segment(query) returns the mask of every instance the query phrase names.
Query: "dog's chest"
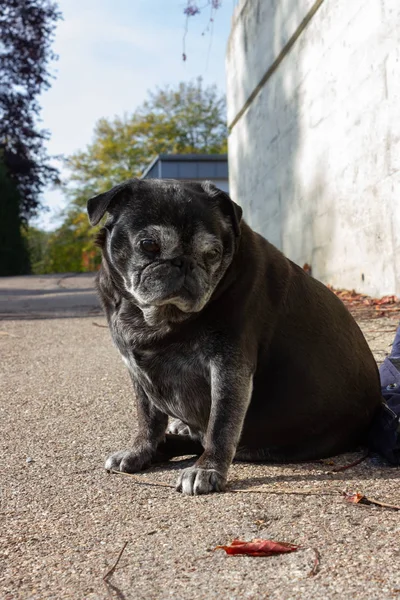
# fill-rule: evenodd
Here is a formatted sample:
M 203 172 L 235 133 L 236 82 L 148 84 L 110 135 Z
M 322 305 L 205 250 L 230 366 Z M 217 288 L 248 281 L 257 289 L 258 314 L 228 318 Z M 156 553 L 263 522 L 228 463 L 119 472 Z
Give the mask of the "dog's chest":
M 123 359 L 135 380 L 139 383 L 150 400 L 161 410 L 171 416 L 182 420 L 195 428 L 202 429 L 207 425 L 211 402 L 210 371 L 206 357 L 202 354 L 199 344 L 171 344 L 160 350 L 134 350 L 120 349 Z

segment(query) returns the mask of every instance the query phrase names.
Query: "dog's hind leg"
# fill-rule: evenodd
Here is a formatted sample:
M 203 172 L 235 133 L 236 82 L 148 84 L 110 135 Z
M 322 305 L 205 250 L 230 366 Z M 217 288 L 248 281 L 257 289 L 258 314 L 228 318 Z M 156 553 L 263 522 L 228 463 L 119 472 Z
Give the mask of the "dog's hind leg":
M 191 436 L 193 434 L 192 433 L 189 426 L 181 420 L 179 419 L 175 419 L 170 422 L 170 423 L 167 430 L 168 433 L 175 434 Z

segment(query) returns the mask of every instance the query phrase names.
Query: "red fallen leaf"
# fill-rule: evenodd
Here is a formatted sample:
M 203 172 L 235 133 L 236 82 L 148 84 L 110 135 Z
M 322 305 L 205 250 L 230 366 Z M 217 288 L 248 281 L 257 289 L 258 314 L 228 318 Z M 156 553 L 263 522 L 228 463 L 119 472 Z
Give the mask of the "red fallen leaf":
M 276 542 L 272 540 L 260 539 L 254 539 L 250 542 L 247 542 L 236 539 L 231 542 L 231 545 L 223 546 L 218 546 L 214 549 L 223 549 L 228 554 L 232 555 L 241 554 L 253 556 L 266 556 L 297 551 L 300 546 L 284 542 Z
M 356 492 L 358 493 L 349 494 L 345 494 L 345 500 L 351 503 L 352 503 L 356 504 L 361 502 L 364 498 L 364 495 L 360 493 Z

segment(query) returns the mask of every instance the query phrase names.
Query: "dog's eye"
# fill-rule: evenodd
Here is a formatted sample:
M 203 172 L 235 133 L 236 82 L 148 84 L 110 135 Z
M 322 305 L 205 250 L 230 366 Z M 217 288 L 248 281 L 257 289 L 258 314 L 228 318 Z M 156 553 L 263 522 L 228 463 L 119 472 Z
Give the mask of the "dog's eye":
M 145 239 L 140 241 L 140 246 L 143 251 L 150 254 L 156 254 L 160 252 L 160 246 L 154 240 L 150 239 Z
M 220 255 L 220 249 L 218 248 L 214 248 L 207 251 L 206 256 L 208 260 L 216 260 Z

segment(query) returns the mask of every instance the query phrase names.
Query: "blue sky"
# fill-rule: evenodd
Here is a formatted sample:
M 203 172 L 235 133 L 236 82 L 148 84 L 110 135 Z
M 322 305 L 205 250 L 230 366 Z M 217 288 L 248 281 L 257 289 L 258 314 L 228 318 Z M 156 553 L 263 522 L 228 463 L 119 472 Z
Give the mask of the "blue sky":
M 189 20 L 189 29 L 186 39 L 187 62 L 182 62 L 182 43 L 185 20 L 183 10 L 186 4 L 185 0 L 58 0 L 64 20 L 58 24 L 53 47 L 60 59 L 51 65 L 51 71 L 56 77 L 50 90 L 42 95 L 42 126 L 52 132 L 47 151 L 52 155 L 67 155 L 85 148 L 91 141 L 95 122 L 101 117 L 111 117 L 135 110 L 145 99 L 147 91 L 168 84 L 176 84 L 202 75 L 205 83 L 215 83 L 225 92 L 224 60 L 231 19 L 236 0 L 223 0 L 221 8 L 215 12 L 212 35 L 207 31 L 202 35 L 209 22 L 209 7 Z M 43 213 L 34 223 L 51 230 L 59 223 L 59 212 L 65 204 L 61 191 L 48 189 L 43 196 L 43 204 L 51 209 Z M 199 0 L 199 7 L 207 1 Z

